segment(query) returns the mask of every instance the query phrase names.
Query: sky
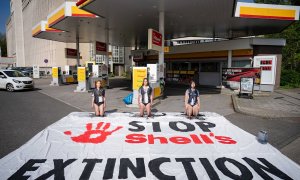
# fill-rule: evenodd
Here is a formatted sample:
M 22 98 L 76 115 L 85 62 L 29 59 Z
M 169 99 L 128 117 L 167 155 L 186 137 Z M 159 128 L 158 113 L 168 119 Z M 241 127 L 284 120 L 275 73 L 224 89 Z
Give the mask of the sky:
M 4 33 L 6 32 L 5 27 L 6 22 L 8 17 L 9 17 L 10 11 L 10 0 L 0 0 L 0 33 Z

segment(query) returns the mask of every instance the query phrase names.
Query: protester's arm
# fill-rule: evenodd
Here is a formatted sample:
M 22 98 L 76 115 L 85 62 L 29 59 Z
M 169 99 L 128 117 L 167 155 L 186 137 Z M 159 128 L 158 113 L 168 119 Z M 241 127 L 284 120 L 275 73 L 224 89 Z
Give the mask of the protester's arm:
M 200 109 L 200 95 L 198 90 L 198 94 L 197 101 L 199 103 L 197 103 Z
M 103 103 L 104 101 L 103 105 L 104 103 L 104 109 L 106 106 L 106 100 L 105 89 L 103 92 Z
M 140 88 L 138 91 L 138 106 L 140 103 Z
M 187 106 L 188 102 L 188 89 L 185 93 L 185 106 Z
M 153 96 L 154 93 L 152 89 L 150 98 L 151 104 L 152 106 L 153 104 L 153 98 L 154 94 Z
M 94 95 L 92 95 L 92 109 L 94 106 Z

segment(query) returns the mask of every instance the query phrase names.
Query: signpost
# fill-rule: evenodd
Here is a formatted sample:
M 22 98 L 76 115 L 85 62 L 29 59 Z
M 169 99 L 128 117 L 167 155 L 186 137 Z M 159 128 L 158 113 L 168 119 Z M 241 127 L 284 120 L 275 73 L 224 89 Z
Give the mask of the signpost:
M 251 99 L 253 99 L 253 95 L 254 83 L 254 78 L 252 77 L 241 77 L 240 82 L 240 88 L 239 97 L 243 97 L 241 96 L 245 95 Z
M 34 65 L 33 68 L 33 78 L 36 79 L 40 78 L 39 67 L 40 66 Z
M 52 67 L 52 80 L 50 85 L 53 86 L 59 86 L 58 76 L 59 72 L 58 71 L 58 67 Z
M 127 106 L 134 107 L 138 107 L 138 90 L 142 85 L 144 77 L 145 78 L 147 78 L 147 67 L 133 67 L 133 80 L 132 84 L 133 94 L 132 104 Z
M 75 91 L 73 92 L 85 92 L 86 90 L 86 68 L 84 67 L 78 67 L 77 69 L 77 73 L 78 85 Z

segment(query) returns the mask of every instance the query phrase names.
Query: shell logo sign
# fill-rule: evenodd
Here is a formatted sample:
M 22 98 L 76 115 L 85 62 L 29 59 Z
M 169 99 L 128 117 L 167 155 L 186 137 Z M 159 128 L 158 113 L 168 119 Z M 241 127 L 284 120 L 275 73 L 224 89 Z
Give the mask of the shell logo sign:
M 161 33 L 152 29 L 148 29 L 148 49 L 157 50 L 155 51 L 160 51 L 164 50 L 162 48 L 163 38 Z
M 296 6 L 278 5 L 263 4 L 253 3 L 248 3 L 238 2 L 236 7 L 235 16 L 235 17 L 248 18 L 266 19 L 283 20 L 299 20 L 299 15 L 300 7 Z

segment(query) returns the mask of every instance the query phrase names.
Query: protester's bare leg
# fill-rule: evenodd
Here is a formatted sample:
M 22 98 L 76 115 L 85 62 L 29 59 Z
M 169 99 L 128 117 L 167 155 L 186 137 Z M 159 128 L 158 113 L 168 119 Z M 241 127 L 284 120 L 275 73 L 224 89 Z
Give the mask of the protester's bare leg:
M 99 108 L 99 107 L 95 102 L 94 107 L 95 111 L 95 115 L 98 116 L 100 115 Z
M 196 116 L 200 113 L 199 112 L 200 109 L 198 105 L 194 105 L 196 106 L 193 106 L 193 115 Z
M 193 107 L 191 105 L 187 105 L 187 116 L 190 118 L 193 112 Z
M 148 117 L 151 116 L 151 104 L 149 102 L 146 106 L 147 115 Z
M 144 115 L 145 105 L 142 103 L 141 102 L 139 106 L 141 107 L 139 107 L 140 111 L 140 116 L 142 117 Z
M 99 112 L 100 116 L 102 116 L 104 115 L 104 104 L 102 104 L 99 106 L 99 110 L 100 114 Z

